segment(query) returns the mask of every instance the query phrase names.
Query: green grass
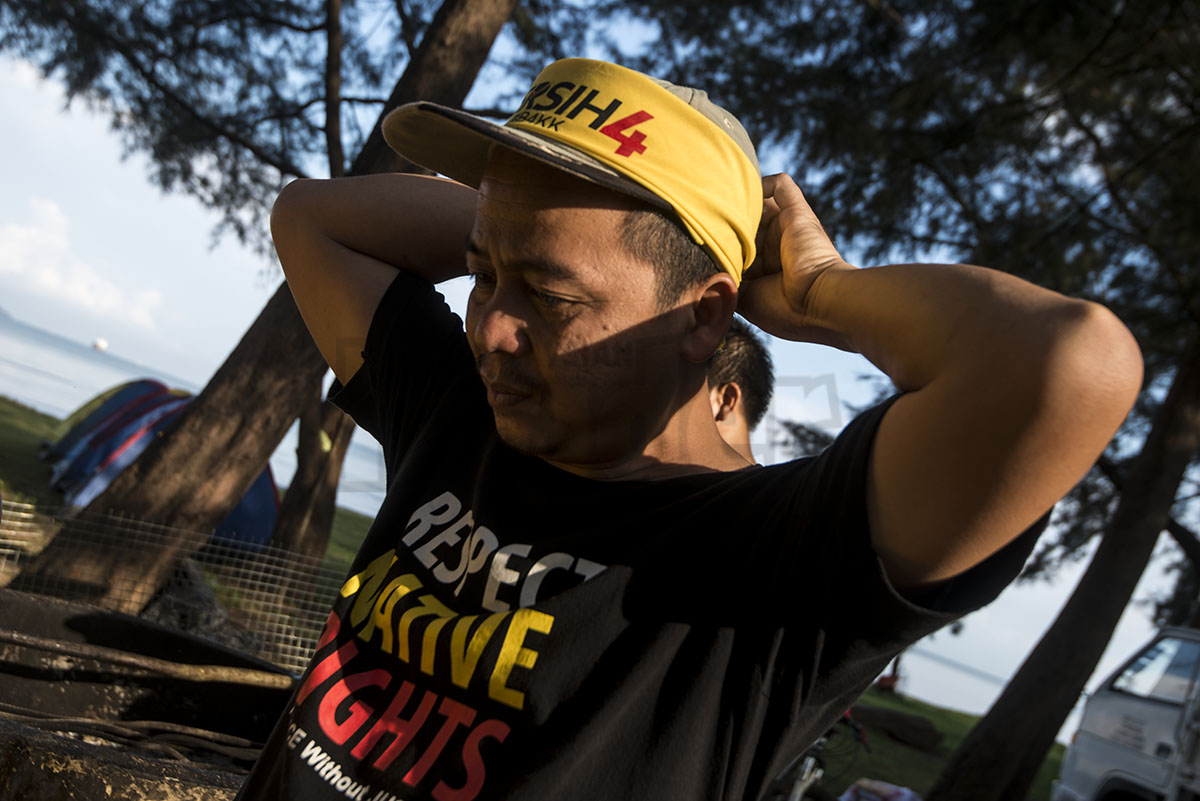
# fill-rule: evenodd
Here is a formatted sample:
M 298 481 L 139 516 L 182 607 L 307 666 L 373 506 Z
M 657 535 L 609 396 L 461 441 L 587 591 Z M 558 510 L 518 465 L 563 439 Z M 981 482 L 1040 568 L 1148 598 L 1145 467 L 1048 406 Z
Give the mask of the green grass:
M 926 795 L 939 774 L 945 761 L 976 722 L 978 716 L 934 706 L 902 695 L 884 693 L 872 688 L 860 699 L 860 704 L 886 708 L 921 716 L 929 720 L 944 737 L 934 753 L 923 752 L 892 740 L 882 731 L 866 726 L 870 753 L 865 752 L 851 741 L 849 732 L 841 727 L 829 745 L 825 786 L 837 795 L 857 779 L 863 777 L 877 779 L 908 788 L 922 796 Z M 1049 801 L 1051 781 L 1057 777 L 1065 749 L 1063 745 L 1055 743 L 1041 768 L 1026 801 Z
M 38 458 L 42 441 L 57 439 L 62 434 L 61 421 L 0 395 L 0 494 L 7 499 L 45 505 L 57 505 L 61 503 L 61 495 L 48 487 L 49 467 Z
M 340 507 L 335 511 L 330 540 L 327 547 L 323 566 L 337 571 L 343 575 L 348 572 L 350 565 L 372 522 L 372 518 Z

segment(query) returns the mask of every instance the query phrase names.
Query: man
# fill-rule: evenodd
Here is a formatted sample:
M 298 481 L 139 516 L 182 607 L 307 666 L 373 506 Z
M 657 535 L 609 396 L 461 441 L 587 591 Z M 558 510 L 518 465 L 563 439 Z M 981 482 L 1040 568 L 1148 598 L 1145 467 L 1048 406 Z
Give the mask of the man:
M 709 360 L 707 367 L 707 376 L 710 401 L 714 418 L 720 436 L 750 464 L 755 463 L 750 441 L 750 433 L 758 426 L 766 412 L 773 392 L 773 369 L 770 355 L 765 346 L 743 321 L 733 317 L 723 344 Z
M 335 604 L 302 684 L 243 790 L 244 799 L 753 799 L 788 759 L 825 730 L 903 645 L 991 599 L 1019 570 L 1046 511 L 1087 470 L 1127 413 L 1140 386 L 1140 359 L 1130 333 L 1107 311 L 983 268 L 919 264 L 856 270 L 843 262 L 793 182 L 784 175 L 760 179 L 752 146 L 738 122 L 697 91 L 668 85 L 615 65 L 572 58 L 549 65 L 503 128 L 430 103 L 402 107 L 384 121 L 385 138 L 406 156 L 460 182 L 401 175 L 293 183 L 281 194 L 272 218 L 277 248 L 301 313 L 340 382 L 332 396 L 384 445 L 389 491 Z M 823 455 L 783 465 L 751 467 L 717 433 L 704 368 L 725 336 L 734 308 L 768 334 L 860 351 L 893 379 L 902 394 L 855 419 Z M 464 325 L 448 311 L 432 283 L 468 272 L 475 278 Z M 849 598 L 830 587 L 849 580 L 860 589 Z

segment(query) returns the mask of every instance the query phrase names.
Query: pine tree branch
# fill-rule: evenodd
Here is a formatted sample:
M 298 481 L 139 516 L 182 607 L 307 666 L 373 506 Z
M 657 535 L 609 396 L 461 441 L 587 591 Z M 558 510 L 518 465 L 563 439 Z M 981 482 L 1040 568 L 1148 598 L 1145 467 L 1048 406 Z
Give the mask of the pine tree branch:
M 1113 16 L 1109 25 L 1094 46 L 1077 62 L 1045 87 L 1042 95 L 1047 95 L 1061 86 L 1076 75 L 1087 65 L 1095 60 L 1105 46 L 1120 29 L 1125 13 L 1128 9 L 1128 5 L 1124 4 Z
M 131 69 L 167 100 L 201 125 L 235 145 L 244 148 L 265 164 L 273 167 L 281 173 L 299 178 L 307 177 L 304 171 L 289 160 L 277 154 L 273 154 L 240 134 L 204 115 L 158 78 L 154 70 L 143 65 L 137 55 L 121 41 L 112 36 L 103 28 L 90 19 L 80 19 L 77 24 L 99 41 L 104 42 L 124 59 Z
M 1183 552 L 1191 564 L 1195 572 L 1200 576 L 1200 537 L 1196 533 L 1173 517 L 1169 517 L 1167 523 L 1166 530 Z M 1102 455 L 1097 462 L 1097 466 L 1118 492 L 1122 489 L 1124 478 L 1118 465 L 1108 456 Z
M 310 34 L 320 32 L 324 26 L 323 22 L 308 26 L 304 26 L 281 19 L 259 14 L 233 12 L 202 20 L 188 20 L 192 27 L 191 35 L 188 39 L 185 50 L 192 50 L 198 47 L 200 34 L 207 29 L 227 23 L 242 20 L 252 20 L 261 24 L 266 27 L 277 27 L 303 34 Z
M 303 119 L 304 112 L 316 105 L 324 104 L 326 101 L 325 97 L 318 96 L 281 111 L 259 117 L 248 125 L 252 129 L 265 122 L 287 119 Z M 386 99 L 382 98 L 358 97 L 341 95 L 338 100 L 343 103 L 371 105 L 380 105 L 386 103 Z M 321 127 L 310 125 L 313 131 L 322 131 Z
M 197 30 L 239 20 L 251 20 L 268 27 L 279 27 L 299 33 L 308 34 L 321 32 L 325 26 L 324 21 L 310 25 L 302 25 L 278 18 L 256 13 L 233 12 L 226 14 L 220 15 L 195 23 Z
M 933 247 L 944 247 L 959 251 L 965 251 L 979 243 L 968 240 L 958 239 L 952 239 L 944 237 L 915 234 L 907 234 L 913 244 L 923 245 Z
M 1093 211 L 1095 197 L 1082 200 L 1076 199 L 1075 193 L 1078 188 L 1060 179 L 1063 171 L 1060 165 L 1048 164 L 1032 158 L 1030 162 L 1041 178 L 1049 183 L 1054 191 L 1073 203 L 1071 213 L 1095 224 L 1098 228 L 1112 232 L 1133 241 L 1139 241 L 1140 232 L 1121 224 L 1118 215 L 1104 215 Z M 1036 241 L 1040 243 L 1046 240 L 1042 238 Z
M 1116 184 L 1107 149 L 1100 135 L 1075 112 L 1069 109 L 1065 111 L 1076 126 L 1091 143 L 1096 160 L 1099 164 L 1109 196 L 1136 231 L 1146 241 L 1152 241 L 1150 228 L 1133 209 L 1120 187 Z
M 1080 129 L 1092 144 L 1101 167 L 1101 171 L 1108 195 L 1135 229 L 1141 241 L 1145 243 L 1149 249 L 1156 252 L 1159 263 L 1171 279 L 1184 302 L 1184 306 L 1193 322 L 1200 326 L 1200 308 L 1198 308 L 1196 295 L 1188 285 L 1188 279 L 1184 276 L 1175 260 L 1157 253 L 1158 249 L 1155 244 L 1158 240 L 1150 224 L 1136 214 L 1131 202 L 1127 199 L 1112 171 L 1104 143 L 1098 133 L 1074 112 L 1068 112 L 1076 126 Z M 1130 171 L 1126 170 L 1119 178 L 1123 178 Z
M 492 108 L 470 109 L 462 109 L 465 111 L 476 116 L 498 119 L 507 119 L 515 112 L 494 107 Z
M 898 12 L 888 3 L 883 0 L 866 0 L 866 4 L 874 11 L 881 14 L 889 23 L 901 31 L 906 32 L 908 28 L 907 23 L 903 16 Z
M 395 0 L 394 4 L 396 11 L 401 23 L 401 37 L 406 47 L 409 58 L 411 59 L 415 53 L 417 47 L 414 34 L 414 27 L 411 16 L 408 14 L 404 0 Z
M 289 119 L 303 118 L 303 113 L 313 106 L 324 103 L 324 98 L 320 97 L 315 97 L 304 102 L 289 109 L 282 110 L 275 113 L 265 115 L 258 118 L 248 124 L 252 129 L 265 122 Z
M 341 105 L 340 101 L 342 81 L 341 70 L 344 41 L 341 19 L 341 0 L 325 0 L 326 16 L 326 35 L 327 49 L 324 76 L 325 102 L 325 125 L 324 129 L 330 177 L 342 177 L 345 173 L 345 157 L 342 142 L 341 115 Z
M 1115 180 L 1121 180 L 1142 167 L 1153 158 L 1161 153 L 1186 134 L 1192 133 L 1200 128 L 1200 124 L 1195 123 L 1185 126 L 1173 132 L 1168 136 L 1158 140 L 1157 146 L 1151 149 L 1140 158 L 1128 166 L 1115 176 Z M 1108 191 L 1106 186 L 1095 189 L 1091 196 L 1079 202 L 1077 206 L 1069 211 L 1045 230 L 1041 236 L 1031 244 L 1022 248 L 1026 253 L 1059 231 L 1077 215 L 1093 204 Z
M 986 227 L 976 208 L 965 199 L 951 178 L 937 165 L 935 160 L 922 156 L 915 159 L 915 163 L 925 168 L 940 184 L 947 195 L 959 208 L 960 212 L 964 217 L 974 228 L 977 234 L 982 234 Z

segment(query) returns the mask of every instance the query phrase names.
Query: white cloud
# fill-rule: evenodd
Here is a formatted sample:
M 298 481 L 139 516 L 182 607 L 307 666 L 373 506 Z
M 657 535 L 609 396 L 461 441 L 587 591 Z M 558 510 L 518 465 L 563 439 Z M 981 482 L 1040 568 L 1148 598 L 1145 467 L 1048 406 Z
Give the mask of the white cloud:
M 18 87 L 25 89 L 37 88 L 42 82 L 41 74 L 33 65 L 28 62 L 20 60 L 10 60 L 4 71 L 10 81 Z
M 56 299 L 66 307 L 87 312 L 99 317 L 130 323 L 147 331 L 154 331 L 157 327 L 153 314 L 161 302 L 160 292 L 153 289 L 128 289 L 111 280 L 74 253 L 68 234 L 68 221 L 59 206 L 51 200 L 30 197 L 32 223 L 7 223 L 0 226 L 0 277 L 19 282 L 25 290 L 33 294 Z

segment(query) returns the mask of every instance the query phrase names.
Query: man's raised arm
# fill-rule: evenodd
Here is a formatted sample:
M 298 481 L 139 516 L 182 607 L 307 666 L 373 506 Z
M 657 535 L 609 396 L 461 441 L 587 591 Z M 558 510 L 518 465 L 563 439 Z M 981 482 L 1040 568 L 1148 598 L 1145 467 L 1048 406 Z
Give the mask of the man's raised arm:
M 1043 515 L 1093 464 L 1130 410 L 1141 385 L 1141 357 L 1132 335 L 1115 316 L 1098 304 L 1069 298 L 997 271 L 961 265 L 903 265 L 857 270 L 843 263 L 796 185 L 785 175 L 764 179 L 764 216 L 760 236 L 760 261 L 746 274 L 738 309 L 765 330 L 788 339 L 821 342 L 864 354 L 904 392 L 881 421 L 872 453 L 867 502 L 872 541 L 894 585 L 913 590 L 955 576 L 995 553 Z
M 361 353 L 375 308 L 399 269 L 436 282 L 465 274 L 463 248 L 474 219 L 476 191 L 445 179 L 403 174 L 381 174 L 330 180 L 299 180 L 288 185 L 276 200 L 271 217 L 272 236 L 289 285 L 302 316 L 324 358 L 342 383 L 348 381 L 362 363 Z

